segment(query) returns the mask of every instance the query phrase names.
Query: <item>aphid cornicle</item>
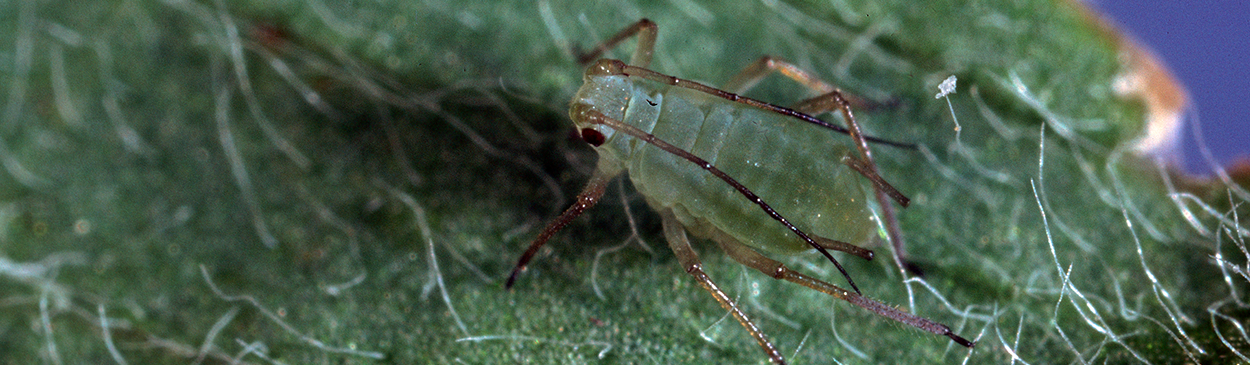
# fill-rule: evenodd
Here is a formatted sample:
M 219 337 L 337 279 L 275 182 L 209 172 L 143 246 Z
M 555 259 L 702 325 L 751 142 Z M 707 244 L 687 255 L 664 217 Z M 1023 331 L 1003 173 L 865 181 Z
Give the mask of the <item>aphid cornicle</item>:
M 585 71 L 584 83 L 573 99 L 569 114 L 585 140 L 600 154 L 596 171 L 574 204 L 537 236 L 519 260 L 505 286 L 510 288 L 532 257 L 560 228 L 598 202 L 609 180 L 625 171 L 636 188 L 661 215 L 665 237 L 684 269 L 748 330 L 774 363 L 784 363 L 784 357 L 737 305 L 703 272 L 700 261 L 686 235 L 687 230 L 715 242 L 730 258 L 772 277 L 800 284 L 889 318 L 950 339 L 970 348 L 973 343 L 953 333 L 949 327 L 862 296 L 849 275 L 827 250 L 843 251 L 871 260 L 872 252 L 850 243 L 868 243 L 877 232 L 868 205 L 872 200 L 861 187 L 861 178 L 871 182 L 890 230 L 896 230 L 889 198 L 906 207 L 908 200 L 877 174 L 867 142 L 907 145 L 863 136 L 841 92 L 792 65 L 765 56 L 723 87 L 740 93 L 770 72 L 777 71 L 823 93 L 792 108 L 780 107 L 648 69 L 658 27 L 646 18 L 623 30 L 580 59 L 585 64 L 628 37 L 638 37 L 638 44 L 629 64 L 613 59 L 599 59 Z M 816 249 L 837 267 L 853 290 L 847 290 L 794 271 L 760 253 L 791 254 Z M 811 115 L 839 110 L 848 127 L 829 124 Z M 851 135 L 855 148 L 837 142 L 836 132 Z

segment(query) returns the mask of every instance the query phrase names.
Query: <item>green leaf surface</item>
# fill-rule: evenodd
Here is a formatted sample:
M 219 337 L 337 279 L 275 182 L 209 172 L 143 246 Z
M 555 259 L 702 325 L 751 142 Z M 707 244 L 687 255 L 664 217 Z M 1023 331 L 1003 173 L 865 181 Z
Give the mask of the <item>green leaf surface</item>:
M 921 145 L 918 150 L 874 146 L 882 175 L 914 200 L 899 216 L 910 256 L 927 271 L 923 278 L 904 278 L 880 245 L 877 260 L 842 259 L 864 294 L 949 325 L 978 344 L 971 350 L 741 266 L 707 243 L 696 244 L 708 272 L 756 321 L 792 363 L 1086 363 L 1247 361 L 1247 270 L 1245 188 L 1219 179 L 1198 183 L 1172 174 L 1132 148 L 1146 126 L 1143 102 L 1117 94 L 1114 84 L 1126 72 L 1120 44 L 1071 3 L 1047 1 L 994 1 L 666 2 L 377 2 L 164 0 L 75 2 L 23 1 L 0 4 L 0 106 L 0 363 L 565 363 L 767 363 L 753 339 L 680 268 L 659 232 L 659 219 L 623 178 L 611 186 L 604 202 L 557 235 L 509 292 L 501 283 L 529 241 L 571 201 L 594 167 L 595 153 L 573 134 L 566 110 L 584 69 L 571 56 L 645 16 L 660 24 L 654 70 L 716 85 L 764 54 L 786 59 L 866 100 L 858 115 L 870 134 Z M 801 87 L 776 76 L 746 95 L 786 105 L 809 96 Z M 796 269 L 839 284 L 837 271 L 815 254 L 777 258 Z M 957 75 L 959 87 L 947 98 L 934 98 L 940 81 Z M 610 56 L 627 58 L 634 45 L 628 41 Z

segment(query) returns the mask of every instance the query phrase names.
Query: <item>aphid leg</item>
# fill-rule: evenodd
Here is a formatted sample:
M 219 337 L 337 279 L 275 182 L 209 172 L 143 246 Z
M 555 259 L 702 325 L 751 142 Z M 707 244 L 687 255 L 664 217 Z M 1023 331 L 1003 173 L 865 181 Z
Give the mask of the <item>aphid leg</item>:
M 821 292 L 836 298 L 841 299 L 882 316 L 913 327 L 932 333 L 945 336 L 964 347 L 972 347 L 974 343 L 956 334 L 946 325 L 908 313 L 896 308 L 806 275 L 793 271 L 782 264 L 763 255 L 751 248 L 731 238 L 724 236 L 720 236 L 713 239 L 724 252 L 743 265 L 754 268 L 774 278 L 789 281 Z
M 842 158 L 842 162 L 872 182 L 875 188 L 885 192 L 891 198 L 904 208 L 909 205 L 910 199 L 900 192 L 876 173 L 867 163 L 860 159 L 847 155 Z
M 774 72 L 793 80 L 813 91 L 815 95 L 823 95 L 840 89 L 797 66 L 781 59 L 771 56 L 763 56 L 745 68 L 723 85 L 723 89 L 736 94 L 741 94 L 745 93 L 756 85 L 765 77 Z M 860 107 L 869 107 L 875 105 L 875 102 L 868 101 L 851 94 L 842 93 L 853 106 Z M 815 115 L 822 113 L 804 109 L 801 104 L 790 108 L 806 114 Z M 886 140 L 884 143 L 906 148 L 915 148 L 912 146 Z M 873 137 L 867 137 L 870 141 L 879 142 Z M 837 130 L 841 133 L 847 134 L 846 130 Z
M 785 364 L 784 357 L 768 339 L 766 335 L 753 323 L 731 298 L 722 291 L 701 268 L 701 262 L 697 254 L 691 246 L 684 230 L 671 211 L 666 210 L 662 215 L 663 230 L 669 245 L 685 271 L 692 275 L 699 284 L 712 295 L 723 308 L 731 313 L 736 320 L 753 336 L 759 345 L 768 355 L 771 361 L 776 364 Z
M 658 31 L 658 26 L 653 22 L 648 19 L 644 18 L 636 23 L 622 30 L 588 52 L 578 56 L 578 62 L 582 64 L 587 64 L 597 59 L 605 52 L 627 38 L 637 35 L 638 41 L 636 49 L 630 60 L 630 65 L 641 67 L 648 67 L 654 50 L 655 41 Z
M 765 77 L 772 72 L 776 72 L 796 81 L 819 94 L 825 94 L 836 90 L 836 88 L 802 69 L 790 63 L 772 56 L 763 56 L 742 70 L 723 86 L 724 90 L 738 94 L 744 93 L 756 85 Z
M 858 256 L 867 260 L 872 260 L 874 256 L 873 251 L 842 241 L 835 240 L 815 235 L 810 235 L 813 240 L 819 245 L 827 249 L 845 252 Z
M 829 253 L 825 246 L 820 245 L 809 235 L 795 226 L 748 188 L 709 162 L 689 152 L 671 144 L 637 128 L 606 116 L 596 110 L 574 106 L 573 112 L 574 118 L 578 118 L 588 123 L 605 125 L 617 131 L 625 133 L 633 137 L 693 163 L 733 187 L 746 198 L 761 208 L 766 214 L 786 227 L 832 262 L 848 282 L 849 286 L 858 293 L 860 292 L 849 275 L 839 262 Z
M 922 270 L 915 264 L 906 260 L 906 246 L 903 239 L 901 230 L 898 226 L 896 214 L 893 206 L 887 202 L 887 197 L 894 200 L 904 207 L 908 206 L 910 200 L 882 178 L 878 171 L 870 150 L 850 107 L 849 103 L 839 91 L 835 90 L 820 96 L 800 102 L 795 108 L 807 113 L 818 114 L 834 110 L 840 111 L 857 148 L 862 155 L 862 159 L 851 156 L 844 157 L 843 162 L 872 182 L 883 220 L 886 226 L 888 235 L 895 252 L 894 259 L 897 266 L 916 275 L 923 275 Z
M 603 194 L 607 185 L 613 177 L 617 175 L 617 171 L 609 171 L 600 165 L 586 186 L 579 194 L 574 204 L 568 208 L 557 218 L 548 225 L 531 243 L 529 247 L 523 254 L 509 276 L 505 284 L 505 288 L 511 288 L 521 272 L 525 270 L 528 263 L 543 245 L 548 242 L 551 237 L 571 221 L 582 214 L 586 210 L 596 205 Z

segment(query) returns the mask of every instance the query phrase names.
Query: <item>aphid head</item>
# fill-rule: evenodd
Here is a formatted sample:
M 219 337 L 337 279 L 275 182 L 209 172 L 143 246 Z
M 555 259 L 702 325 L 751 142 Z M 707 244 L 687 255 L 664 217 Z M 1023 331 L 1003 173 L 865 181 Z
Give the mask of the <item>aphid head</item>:
M 625 119 L 625 111 L 633 95 L 633 86 L 629 79 L 622 72 L 625 66 L 621 61 L 615 60 L 603 59 L 588 68 L 584 76 L 584 83 L 573 98 L 570 110 L 570 117 L 580 132 L 584 140 L 597 147 L 613 137 L 615 130 L 604 125 L 597 119 L 605 117 L 620 121 Z

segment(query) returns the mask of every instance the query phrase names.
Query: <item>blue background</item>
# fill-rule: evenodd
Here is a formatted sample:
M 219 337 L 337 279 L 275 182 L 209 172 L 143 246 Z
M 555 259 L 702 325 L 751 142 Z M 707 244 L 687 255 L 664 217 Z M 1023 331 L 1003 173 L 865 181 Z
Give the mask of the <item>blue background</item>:
M 1225 165 L 1236 159 L 1250 157 L 1250 79 L 1247 68 L 1250 51 L 1250 2 L 1241 0 L 1182 1 L 1156 0 L 1088 0 L 1089 4 L 1098 9 L 1160 56 L 1190 92 L 1191 104 L 1196 107 L 1204 139 L 1220 164 Z M 1210 170 L 1199 153 L 1191 129 L 1187 125 L 1183 133 L 1182 147 L 1188 171 L 1202 173 Z

